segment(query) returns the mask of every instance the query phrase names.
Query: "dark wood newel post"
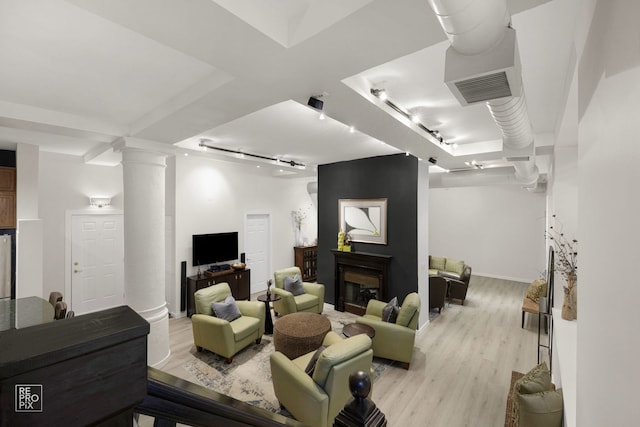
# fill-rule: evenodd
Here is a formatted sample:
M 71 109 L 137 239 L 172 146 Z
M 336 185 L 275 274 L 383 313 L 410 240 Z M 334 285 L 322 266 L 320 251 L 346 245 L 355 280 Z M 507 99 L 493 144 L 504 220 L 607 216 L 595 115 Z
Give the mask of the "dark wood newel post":
M 349 387 L 353 397 L 335 418 L 334 427 L 383 427 L 387 425 L 385 416 L 372 401 L 367 398 L 371 389 L 371 381 L 369 375 L 362 371 L 353 372 L 349 377 Z

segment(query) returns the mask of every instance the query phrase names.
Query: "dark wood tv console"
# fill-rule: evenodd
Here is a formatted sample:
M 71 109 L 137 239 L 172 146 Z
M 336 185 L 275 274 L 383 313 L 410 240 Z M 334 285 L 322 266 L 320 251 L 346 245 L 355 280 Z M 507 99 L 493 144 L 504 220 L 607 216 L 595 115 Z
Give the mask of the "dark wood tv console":
M 187 314 L 190 318 L 195 311 L 194 293 L 198 290 L 218 283 L 227 282 L 230 286 L 233 297 L 238 300 L 250 300 L 250 269 L 240 270 L 227 270 L 213 273 L 209 272 L 206 274 L 191 276 L 187 278 Z

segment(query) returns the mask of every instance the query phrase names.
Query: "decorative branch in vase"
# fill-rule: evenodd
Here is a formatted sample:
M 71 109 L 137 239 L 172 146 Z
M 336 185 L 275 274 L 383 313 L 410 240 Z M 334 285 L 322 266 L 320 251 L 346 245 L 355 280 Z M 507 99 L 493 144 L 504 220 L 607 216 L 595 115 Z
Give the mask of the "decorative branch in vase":
M 562 231 L 562 224 L 556 219 L 556 215 L 552 215 L 556 223 L 560 225 L 560 230 L 556 229 L 551 225 L 547 234 L 553 245 L 555 254 L 555 265 L 556 271 L 560 272 L 567 285 L 563 287 L 564 293 L 564 298 L 561 317 L 566 320 L 573 320 L 577 319 L 577 249 L 578 240 L 567 238 Z
M 296 242 L 295 244 L 298 246 L 302 246 L 303 242 L 302 239 L 301 228 L 307 216 L 307 212 L 300 208 L 297 210 L 292 212 L 292 216 L 294 224 L 294 227 Z

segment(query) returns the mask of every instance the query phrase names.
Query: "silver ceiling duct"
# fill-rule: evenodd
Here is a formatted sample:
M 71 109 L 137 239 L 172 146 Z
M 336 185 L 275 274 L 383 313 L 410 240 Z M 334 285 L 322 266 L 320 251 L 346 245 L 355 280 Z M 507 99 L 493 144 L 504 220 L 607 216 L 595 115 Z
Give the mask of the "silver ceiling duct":
M 452 92 L 463 106 L 485 101 L 503 136 L 503 148 L 507 159 L 511 161 L 515 170 L 515 183 L 529 187 L 535 187 L 538 179 L 538 169 L 535 164 L 534 149 L 534 136 L 527 112 L 525 95 L 521 80 L 520 64 L 515 30 L 509 27 L 510 19 L 506 0 L 427 0 L 437 17 L 451 43 L 446 55 L 445 81 Z

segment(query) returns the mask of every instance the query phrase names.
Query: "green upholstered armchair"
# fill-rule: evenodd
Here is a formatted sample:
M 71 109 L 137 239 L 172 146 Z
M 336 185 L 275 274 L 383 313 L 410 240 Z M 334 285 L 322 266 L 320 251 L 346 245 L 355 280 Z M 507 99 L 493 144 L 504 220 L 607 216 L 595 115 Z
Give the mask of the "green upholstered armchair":
M 194 342 L 198 352 L 204 348 L 226 358 L 226 363 L 231 363 L 233 355 L 253 342 L 260 343 L 265 327 L 265 309 L 263 303 L 256 301 L 235 301 L 242 315 L 242 316 L 230 322 L 226 320 L 215 317 L 211 306 L 213 302 L 223 302 L 227 296 L 232 295 L 228 283 L 223 282 L 196 291 L 194 295 L 196 313 L 191 317 Z
M 348 382 L 349 374 L 358 371 L 363 371 L 371 374 L 372 359 L 371 340 L 367 335 L 361 334 L 345 339 L 331 330 L 325 337 L 323 343 L 327 348 L 323 350 L 318 359 L 312 377 L 305 373 L 305 369 L 315 352 L 311 352 L 290 361 L 285 355 L 277 351 L 271 354 L 270 362 L 273 385 L 276 396 L 281 404 L 299 421 L 313 427 L 331 427 L 334 423 L 334 419 L 351 397 Z
M 274 277 L 275 285 L 272 293 L 279 295 L 281 299 L 273 303 L 275 313 L 282 315 L 303 311 L 321 314 L 323 310 L 325 289 L 323 284 L 303 282 L 303 285 L 305 293 L 300 295 L 295 296 L 284 289 L 284 283 L 285 277 L 293 277 L 297 275 L 302 278 L 301 270 L 297 267 L 292 267 L 274 271 Z
M 357 323 L 367 324 L 375 329 L 375 334 L 372 345 L 374 356 L 390 359 L 402 362 L 405 369 L 409 369 L 410 364 L 412 357 L 415 338 L 415 334 L 418 324 L 421 302 L 418 294 L 414 292 L 406 296 L 400 309 L 395 323 L 390 323 L 382 321 L 382 311 L 386 304 L 385 302 L 374 300 L 369 300 L 366 310 L 365 315 L 356 319 Z

